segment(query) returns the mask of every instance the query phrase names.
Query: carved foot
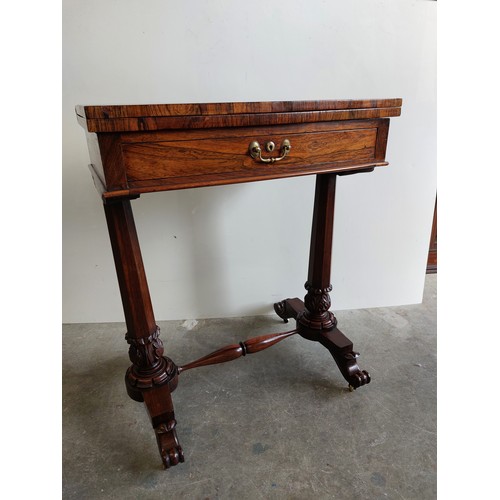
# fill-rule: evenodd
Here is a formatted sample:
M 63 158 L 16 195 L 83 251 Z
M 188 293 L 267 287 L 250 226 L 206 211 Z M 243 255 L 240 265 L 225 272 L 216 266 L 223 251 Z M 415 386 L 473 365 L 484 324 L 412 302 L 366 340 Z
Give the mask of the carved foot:
M 274 303 L 274 309 L 277 315 L 284 320 L 285 323 L 288 323 L 288 319 L 291 318 L 296 319 L 302 315 L 305 310 L 305 306 L 303 301 L 297 298 L 291 299 L 286 299 L 280 302 Z
M 332 331 L 326 332 L 322 332 L 318 341 L 327 348 L 332 355 L 337 365 L 348 384 L 350 390 L 354 390 L 371 382 L 371 378 L 369 374 L 366 370 L 361 370 L 357 363 L 357 358 L 359 357 L 359 353 L 353 351 L 353 343 L 339 330 L 335 327 Z
M 162 423 L 155 428 L 155 432 L 159 449 L 163 464 L 166 469 L 176 465 L 181 462 L 184 462 L 184 456 L 182 448 L 179 443 L 175 429 L 176 423 L 175 418 L 166 423 Z
M 349 382 L 349 390 L 352 391 L 364 385 L 368 384 L 371 380 L 369 373 L 365 370 L 361 370 L 357 364 L 356 359 L 359 357 L 359 353 L 355 352 L 344 353 L 342 361 L 341 361 L 334 355 L 335 360 L 344 377 Z
M 283 300 L 283 301 L 275 303 L 274 305 L 274 309 L 276 313 L 279 317 L 283 319 L 284 323 L 288 323 L 288 319 L 292 316 L 288 316 L 285 309 L 286 305 L 286 300 Z
M 181 462 L 184 462 L 184 455 L 176 434 L 176 422 L 170 388 L 168 384 L 148 390 L 143 391 L 144 402 L 149 414 L 155 433 L 159 451 L 164 467 L 167 468 L 174 466 Z

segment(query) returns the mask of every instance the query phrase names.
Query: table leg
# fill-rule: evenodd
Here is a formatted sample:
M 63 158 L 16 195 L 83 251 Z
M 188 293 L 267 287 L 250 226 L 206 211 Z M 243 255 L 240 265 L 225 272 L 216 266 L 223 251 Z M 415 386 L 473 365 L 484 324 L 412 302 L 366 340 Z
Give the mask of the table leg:
M 163 355 L 163 344 L 159 337 L 159 330 L 155 320 L 131 206 L 129 199 L 120 199 L 115 201 L 105 203 L 104 207 L 124 311 L 127 328 L 126 339 L 129 345 L 129 355 L 132 365 L 126 372 L 125 380 L 128 395 L 134 400 L 145 403 L 154 429 L 163 463 L 166 468 L 184 461 L 182 450 L 177 438 L 175 427 L 176 423 L 171 395 L 177 386 L 178 370 L 173 361 Z
M 286 321 L 290 318 L 294 318 L 297 322 L 298 333 L 303 337 L 309 340 L 317 341 L 327 348 L 334 358 L 343 376 L 349 382 L 349 387 L 355 389 L 370 382 L 370 375 L 365 371 L 360 369 L 356 361 L 359 354 L 353 351 L 352 343 L 337 327 L 337 320 L 330 310 L 331 302 L 329 293 L 333 289 L 330 281 L 336 178 L 337 174 L 317 174 L 310 252 L 308 276 L 305 286 L 307 293 L 303 302 L 297 298 L 284 300 L 275 304 L 275 310 L 280 317 Z

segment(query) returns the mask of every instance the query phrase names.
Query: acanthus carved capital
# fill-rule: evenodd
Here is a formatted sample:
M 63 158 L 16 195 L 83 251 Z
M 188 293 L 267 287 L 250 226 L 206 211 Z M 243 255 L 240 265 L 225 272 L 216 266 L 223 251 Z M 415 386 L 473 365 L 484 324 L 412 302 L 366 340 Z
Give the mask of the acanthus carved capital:
M 129 350 L 129 355 L 130 359 L 135 366 L 141 369 L 150 369 L 159 364 L 164 352 L 163 343 L 159 337 L 160 331 L 158 326 L 155 331 L 150 335 L 146 337 L 136 338 L 132 337 L 127 334 L 125 338 L 130 345 Z
M 329 293 L 332 291 L 332 286 L 331 284 L 324 288 L 315 288 L 307 281 L 304 286 L 306 287 L 307 293 L 304 299 L 304 303 L 306 308 L 310 313 L 317 314 L 322 314 L 326 312 L 330 309 L 331 305 L 331 301 Z

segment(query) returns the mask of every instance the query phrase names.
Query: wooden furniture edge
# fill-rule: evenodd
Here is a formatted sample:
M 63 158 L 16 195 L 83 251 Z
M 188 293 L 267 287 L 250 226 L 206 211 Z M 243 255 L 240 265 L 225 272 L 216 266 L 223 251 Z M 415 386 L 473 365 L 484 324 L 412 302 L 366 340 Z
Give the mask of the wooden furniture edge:
M 100 119 L 125 118 L 147 116 L 181 116 L 238 114 L 261 113 L 275 113 L 309 111 L 352 109 L 364 109 L 390 107 L 402 107 L 402 98 L 390 98 L 386 99 L 359 99 L 325 100 L 277 101 L 198 103 L 121 105 L 76 105 L 77 114 L 88 119 Z
M 352 120 L 401 116 L 402 99 L 398 99 L 319 101 L 298 101 L 240 103 L 186 104 L 102 106 L 75 106 L 78 122 L 89 132 L 111 132 L 148 131 L 181 128 L 208 128 L 274 125 L 323 121 Z
M 376 167 L 384 167 L 390 164 L 385 161 L 376 161 L 363 164 L 358 164 L 354 167 L 350 165 L 343 166 L 336 169 L 332 172 L 331 165 L 325 165 L 308 171 L 281 173 L 274 176 L 250 176 L 247 178 L 220 178 L 208 180 L 202 184 L 193 180 L 193 177 L 170 179 L 170 185 L 163 184 L 164 179 L 156 179 L 145 181 L 129 181 L 129 188 L 120 190 L 108 191 L 102 192 L 103 201 L 126 197 L 136 197 L 147 193 L 187 189 L 199 187 L 213 187 L 232 184 L 241 184 L 245 183 L 296 177 L 326 173 L 334 173 L 338 175 L 348 175 L 357 173 L 370 172 Z M 171 182 L 175 180 L 178 182 Z

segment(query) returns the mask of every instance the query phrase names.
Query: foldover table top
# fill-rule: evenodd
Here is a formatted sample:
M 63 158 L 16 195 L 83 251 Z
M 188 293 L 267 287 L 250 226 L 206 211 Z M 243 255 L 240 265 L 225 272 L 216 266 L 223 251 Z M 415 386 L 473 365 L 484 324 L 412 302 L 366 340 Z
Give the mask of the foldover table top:
M 402 99 L 290 101 L 213 103 L 76 106 L 76 111 L 79 122 L 86 130 L 92 164 L 91 168 L 96 186 L 104 198 L 135 196 L 149 192 L 256 181 L 335 171 L 340 172 L 359 171 L 385 165 L 385 150 L 390 117 L 400 116 Z M 261 155 L 251 151 L 257 144 L 261 150 Z
M 120 105 L 77 106 L 76 111 L 80 123 L 89 132 L 125 132 L 148 131 L 182 128 L 236 127 L 286 124 L 393 117 L 400 115 L 402 98 L 388 99 L 284 101 L 207 103 Z

